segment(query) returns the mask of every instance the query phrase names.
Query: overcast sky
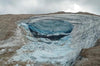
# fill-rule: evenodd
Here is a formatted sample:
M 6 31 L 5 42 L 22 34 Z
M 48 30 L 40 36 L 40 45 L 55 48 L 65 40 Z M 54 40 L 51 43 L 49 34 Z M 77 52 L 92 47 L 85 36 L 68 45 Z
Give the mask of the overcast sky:
M 38 14 L 55 12 L 59 11 L 72 12 L 76 12 L 80 11 L 85 12 L 89 12 L 97 14 L 100 14 L 100 0 L 0 0 L 0 14 Z

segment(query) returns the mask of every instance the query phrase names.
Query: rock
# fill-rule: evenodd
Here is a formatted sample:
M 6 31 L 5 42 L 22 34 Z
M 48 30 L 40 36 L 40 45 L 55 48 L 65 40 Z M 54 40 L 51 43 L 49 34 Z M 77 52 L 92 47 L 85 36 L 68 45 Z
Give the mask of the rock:
M 32 15 L 27 15 L 29 14 L 25 15 L 12 15 L 8 14 L 10 15 L 0 15 L 0 40 L 5 40 L 9 38 L 14 35 L 14 32 L 17 27 L 16 22 L 19 20 L 25 19 L 31 17 L 29 16 L 34 16 Z
M 95 46 L 100 46 L 100 40 L 99 38 L 95 44 Z
M 80 54 L 80 56 L 84 57 L 82 59 L 77 61 L 75 65 L 76 66 L 100 66 L 100 45 L 99 47 L 100 42 L 99 44 L 100 39 L 98 39 L 96 43 L 96 46 L 91 48 L 85 49 L 82 50 Z M 97 45 L 98 45 L 98 46 L 97 47 Z

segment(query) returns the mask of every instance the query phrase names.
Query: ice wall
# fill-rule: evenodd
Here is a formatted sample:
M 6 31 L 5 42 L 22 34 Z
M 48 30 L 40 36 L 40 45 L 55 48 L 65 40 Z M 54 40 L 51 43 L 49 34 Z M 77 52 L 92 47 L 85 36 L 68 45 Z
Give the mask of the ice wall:
M 82 48 L 88 48 L 94 46 L 95 41 L 99 38 L 100 38 L 100 17 L 96 16 L 87 15 L 75 14 L 55 14 L 57 15 L 53 15 L 37 16 L 36 18 L 34 17 L 29 18 L 31 19 L 23 20 L 18 22 L 20 27 L 21 26 L 24 29 L 24 33 L 27 33 L 23 35 L 28 39 L 26 40 L 29 40 L 28 44 L 27 44 L 23 46 L 18 50 L 17 49 L 17 54 L 14 56 L 13 56 L 11 60 L 17 61 L 21 61 L 26 62 L 24 61 L 38 62 L 49 63 L 47 62 L 54 64 L 54 65 L 58 63 L 59 63 L 60 66 L 64 66 L 63 65 L 67 66 L 71 66 L 72 64 L 75 60 Z M 62 28 L 60 25 L 60 27 L 62 31 L 63 32 L 58 33 L 59 29 L 57 31 L 56 29 L 58 28 L 54 28 L 54 30 L 56 31 L 52 32 L 53 27 L 49 26 L 51 27 L 51 32 L 48 32 L 48 28 L 45 28 L 43 29 L 39 27 L 47 26 L 50 24 L 45 24 L 45 25 L 41 22 L 47 19 L 46 23 L 49 20 L 51 24 L 52 22 L 51 20 L 62 20 L 59 22 L 71 22 L 67 24 L 73 23 L 71 24 L 74 25 L 73 31 L 70 34 L 66 33 L 66 30 L 68 30 L 71 28 L 67 28 L 66 24 L 68 23 L 65 24 L 66 28 L 65 30 L 62 25 Z M 51 40 L 47 38 L 42 37 L 38 38 L 33 36 L 34 34 L 34 32 L 32 34 L 29 28 L 29 24 L 30 26 L 33 22 L 34 23 L 38 21 L 42 23 L 39 23 L 38 27 L 36 26 L 38 29 L 38 30 L 42 30 L 42 32 L 32 28 L 33 29 L 33 31 L 35 31 L 39 33 L 39 34 L 36 35 L 47 35 L 48 33 L 48 36 L 53 35 L 58 35 L 63 34 L 65 35 L 67 36 L 65 36 L 58 40 Z M 46 34 L 45 32 L 44 34 L 45 30 L 47 30 Z M 57 21 L 53 21 L 55 22 Z M 38 24 L 34 24 L 36 25 Z M 67 35 L 65 34 L 68 34 L 68 35 Z M 32 26 L 33 27 L 34 25 Z

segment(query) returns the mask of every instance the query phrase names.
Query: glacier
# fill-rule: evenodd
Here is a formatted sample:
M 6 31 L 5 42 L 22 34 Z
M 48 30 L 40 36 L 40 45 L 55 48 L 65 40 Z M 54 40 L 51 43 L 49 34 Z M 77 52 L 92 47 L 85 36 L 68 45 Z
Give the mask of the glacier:
M 73 29 L 73 25 L 71 23 L 63 21 L 64 20 L 59 20 L 55 19 L 57 20 L 53 19 L 46 19 L 42 20 L 37 20 L 36 22 L 30 23 L 25 24 L 29 26 L 26 28 L 29 28 L 30 32 L 34 35 L 32 36 L 39 38 L 37 37 L 41 38 L 39 37 L 51 39 L 53 40 L 60 39 L 60 38 L 65 36 L 69 34 L 72 30 Z
M 96 16 L 89 15 L 73 14 L 55 14 L 51 15 L 35 16 L 34 16 L 30 18 L 25 20 L 21 20 L 17 22 L 18 26 L 21 30 L 22 28 L 22 33 L 26 41 L 26 44 L 16 51 L 17 53 L 9 60 L 12 61 L 20 61 L 25 62 L 27 61 L 37 63 L 51 63 L 57 66 L 72 66 L 74 62 L 78 56 L 80 52 L 83 48 L 88 48 L 94 46 L 94 44 L 99 37 L 100 39 L 100 17 Z M 59 64 L 59 65 L 56 64 L 60 63 Z M 57 39 L 58 38 L 60 39 Z

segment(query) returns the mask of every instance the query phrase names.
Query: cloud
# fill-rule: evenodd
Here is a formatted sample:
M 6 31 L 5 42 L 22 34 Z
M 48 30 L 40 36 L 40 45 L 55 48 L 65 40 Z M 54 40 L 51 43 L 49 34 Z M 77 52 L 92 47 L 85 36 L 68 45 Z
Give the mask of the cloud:
M 34 14 L 47 13 L 60 11 L 73 12 L 83 11 L 90 12 L 98 14 L 100 14 L 99 11 L 100 11 L 100 7 L 99 6 L 100 0 L 0 0 L 0 14 Z
M 0 0 L 0 11 L 1 15 L 3 12 L 4 14 L 13 13 L 13 14 L 16 13 L 14 14 L 26 13 L 30 13 L 31 11 L 36 9 L 37 3 L 37 1 L 35 0 Z M 33 11 L 33 12 L 34 12 L 35 11 Z
M 99 8 L 100 4 L 100 0 L 78 0 L 77 3 L 78 4 L 83 8 L 87 10 L 85 11 L 91 12 L 96 14 L 100 14 L 99 10 L 100 12 L 100 6 Z

